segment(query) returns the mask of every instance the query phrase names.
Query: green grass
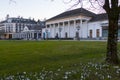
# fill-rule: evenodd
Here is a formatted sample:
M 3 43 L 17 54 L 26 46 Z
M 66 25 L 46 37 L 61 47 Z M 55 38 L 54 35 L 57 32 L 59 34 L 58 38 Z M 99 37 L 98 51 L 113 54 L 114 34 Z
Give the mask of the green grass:
M 13 72 L 30 71 L 37 71 L 41 70 L 42 67 L 53 68 L 53 69 L 60 66 L 61 65 L 68 66 L 75 63 L 91 61 L 93 59 L 97 59 L 97 62 L 103 61 L 104 55 L 105 55 L 106 43 L 104 42 L 89 42 L 67 41 L 0 41 L 0 73 Z
M 81 64 L 79 63 L 86 64 L 89 62 L 96 63 L 100 63 L 104 62 L 105 55 L 106 51 L 106 42 L 97 42 L 77 41 L 0 41 L 0 75 L 6 74 L 15 74 L 19 72 L 39 72 L 44 69 L 48 70 L 49 71 L 54 71 L 58 69 L 62 66 L 64 67 L 60 73 L 64 73 L 67 69 L 68 71 L 79 67 L 81 66 L 76 67 L 73 65 Z

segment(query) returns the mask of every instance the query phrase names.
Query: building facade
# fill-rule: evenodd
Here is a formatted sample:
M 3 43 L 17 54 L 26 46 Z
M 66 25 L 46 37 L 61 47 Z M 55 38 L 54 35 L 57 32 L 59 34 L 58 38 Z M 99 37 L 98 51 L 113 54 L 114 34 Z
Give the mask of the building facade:
M 5 35 L 4 25 L 0 24 L 0 39 L 3 39 Z
M 12 39 L 16 39 L 29 40 L 41 40 L 41 28 L 38 26 L 25 26 L 23 30 L 24 31 L 22 31 L 18 33 L 13 33 L 12 35 Z
M 56 16 L 51 18 L 46 21 L 46 28 L 43 28 L 42 31 L 42 37 L 45 38 L 60 38 L 77 39 L 77 38 L 84 39 L 105 39 L 107 38 L 108 28 L 108 18 L 106 13 L 100 14 L 96 14 L 87 10 L 82 8 L 80 8 L 73 10 L 64 12 Z M 118 34 L 120 38 L 120 31 L 119 29 L 119 34 Z M 120 20 L 119 22 L 119 27 L 120 25 Z
M 39 34 L 41 34 L 41 29 L 45 24 L 44 25 L 41 21 L 37 20 L 39 21 L 35 21 L 34 19 L 26 19 L 21 17 L 15 18 L 10 18 L 7 14 L 6 20 L 5 20 L 1 22 L 0 23 L 0 24 L 2 27 L 4 31 L 4 34 L 2 36 L 3 39 L 27 39 L 25 38 L 29 39 L 27 38 L 33 39 L 35 39 L 42 38 L 40 37 L 42 35 Z M 30 37 L 27 36 L 28 33 L 32 34 L 33 36 L 32 36 Z M 33 37 L 35 36 L 33 35 L 39 35 L 39 37 Z M 27 27 L 27 31 L 26 29 Z

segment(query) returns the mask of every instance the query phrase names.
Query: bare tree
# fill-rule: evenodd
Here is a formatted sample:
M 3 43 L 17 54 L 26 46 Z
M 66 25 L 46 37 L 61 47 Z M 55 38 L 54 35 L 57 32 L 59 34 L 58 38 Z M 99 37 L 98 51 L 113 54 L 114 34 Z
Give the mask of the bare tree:
M 108 31 L 108 37 L 107 48 L 106 61 L 110 63 L 118 64 L 119 62 L 119 60 L 117 54 L 117 50 L 118 36 L 118 24 L 120 13 L 120 7 L 119 3 L 120 1 L 118 0 L 105 0 L 103 7 L 108 15 L 109 26 Z
M 16 4 L 16 1 L 14 0 L 9 0 L 9 4 L 14 3 Z
M 98 9 L 99 6 L 99 9 L 102 8 L 105 10 L 108 16 L 108 25 L 109 23 L 108 28 L 108 35 L 107 46 L 106 61 L 109 63 L 115 64 L 119 64 L 119 61 L 117 53 L 118 53 L 117 50 L 118 46 L 117 48 L 118 44 L 117 46 L 118 42 L 118 24 L 120 13 L 120 0 L 71 0 L 67 1 L 70 2 L 74 1 L 75 3 L 72 7 L 80 4 L 80 5 L 84 7 L 83 3 L 84 4 L 90 4 L 91 7 L 95 9 Z

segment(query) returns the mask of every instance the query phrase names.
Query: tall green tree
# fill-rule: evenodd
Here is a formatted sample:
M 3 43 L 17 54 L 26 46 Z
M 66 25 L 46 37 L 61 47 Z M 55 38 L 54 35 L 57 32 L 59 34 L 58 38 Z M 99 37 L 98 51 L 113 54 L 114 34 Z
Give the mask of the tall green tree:
M 75 6 L 80 4 L 84 7 L 83 3 L 84 4 L 88 5 L 87 4 L 89 3 L 94 9 L 97 9 L 97 7 L 102 7 L 106 12 L 108 16 L 108 25 L 109 23 L 108 28 L 108 33 L 107 46 L 106 57 L 106 61 L 109 63 L 115 64 L 119 64 L 118 54 L 117 56 L 118 50 L 117 52 L 118 48 L 118 24 L 120 13 L 120 0 L 70 0 L 67 2 L 74 2 L 76 3 L 72 6 Z M 93 5 L 98 5 L 96 6 Z

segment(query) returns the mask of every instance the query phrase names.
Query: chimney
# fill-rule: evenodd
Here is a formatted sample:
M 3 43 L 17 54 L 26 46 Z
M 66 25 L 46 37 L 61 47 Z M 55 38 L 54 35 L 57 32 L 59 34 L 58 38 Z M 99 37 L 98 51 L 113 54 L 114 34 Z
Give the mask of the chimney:
M 9 17 L 9 14 L 6 15 L 6 21 Z

